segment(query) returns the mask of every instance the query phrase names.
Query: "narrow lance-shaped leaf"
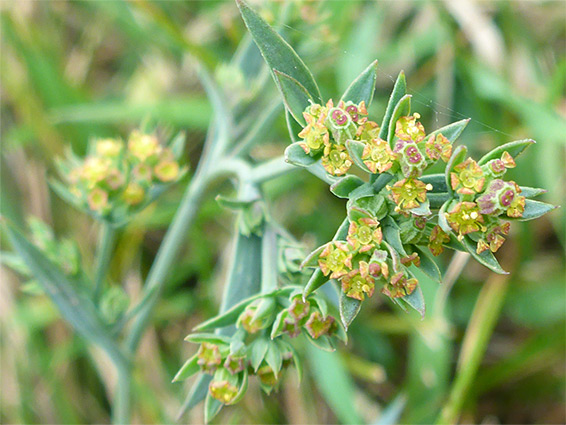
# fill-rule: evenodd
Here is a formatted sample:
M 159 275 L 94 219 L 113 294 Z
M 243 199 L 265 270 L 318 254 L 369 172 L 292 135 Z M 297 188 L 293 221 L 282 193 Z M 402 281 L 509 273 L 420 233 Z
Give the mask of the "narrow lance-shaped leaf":
M 340 198 L 348 198 L 348 195 L 355 189 L 364 184 L 364 181 L 360 178 L 354 175 L 347 175 L 339 180 L 337 182 L 330 186 L 330 191 L 336 196 Z
M 354 80 L 346 90 L 341 99 L 343 102 L 351 101 L 357 104 L 364 101 L 367 107 L 370 105 L 373 97 L 377 75 L 377 60 L 375 60 Z
M 410 114 L 411 106 L 411 95 L 404 95 L 395 107 L 393 111 L 389 125 L 387 137 L 387 140 L 392 146 L 396 128 L 396 124 L 399 118 Z
M 431 136 L 436 136 L 437 134 L 441 134 L 448 139 L 451 143 L 455 142 L 460 135 L 464 130 L 470 121 L 470 119 L 464 119 L 448 125 L 434 131 L 427 135 L 427 140 Z
M 486 164 L 489 160 L 500 158 L 506 150 L 512 157 L 516 157 L 519 155 L 527 148 L 531 145 L 537 143 L 531 139 L 526 139 L 522 140 L 510 142 L 497 147 L 482 157 L 478 162 L 479 166 Z
M 546 189 L 539 188 L 535 188 L 523 186 L 520 186 L 521 192 L 521 196 L 525 196 L 527 198 L 533 198 L 539 196 L 539 195 L 547 193 Z
M 389 126 L 393 112 L 396 106 L 402 97 L 406 95 L 406 82 L 405 75 L 403 71 L 401 71 L 398 76 L 393 89 L 387 106 L 380 130 L 379 138 L 386 140 L 389 133 Z
M 242 0 L 236 0 L 238 6 L 245 23 L 253 38 L 260 50 L 272 73 L 275 69 L 292 77 L 298 81 L 308 92 L 317 103 L 322 103 L 320 92 L 312 74 L 300 57 L 296 53 L 290 45 L 278 34 L 254 11 Z
M 427 248 L 423 248 L 416 246 L 415 248 L 418 252 L 420 259 L 420 264 L 419 268 L 430 277 L 436 281 L 440 282 L 442 278 L 441 272 L 433 256 Z
M 198 364 L 198 355 L 196 354 L 189 358 L 175 376 L 172 381 L 173 382 L 183 381 L 199 371 L 200 367 Z
M 367 166 L 363 163 L 362 157 L 365 146 L 363 142 L 352 140 L 347 140 L 346 145 L 347 149 L 350 156 L 354 162 L 359 168 L 368 173 L 372 173 Z
M 223 406 L 223 405 L 220 401 L 216 399 L 208 392 L 206 396 L 204 414 L 204 420 L 206 424 L 210 423 L 213 418 L 219 413 Z
M 275 78 L 287 109 L 296 121 L 303 126 L 307 125 L 302 114 L 305 109 L 311 104 L 313 100 L 306 89 L 305 89 L 296 79 L 274 69 Z
M 422 319 L 424 319 L 426 309 L 424 297 L 420 286 L 417 286 L 412 293 L 403 297 L 402 296 L 402 300 L 414 309 L 420 314 Z
M 177 416 L 177 421 L 179 421 L 182 416 L 193 408 L 205 399 L 208 394 L 208 388 L 213 376 L 206 374 L 200 374 L 197 380 L 193 385 L 184 402 Z
M 530 199 L 525 199 L 525 208 L 523 213 L 521 217 L 511 220 L 525 221 L 532 220 L 538 218 L 555 209 L 559 207 L 550 204 Z
M 225 312 L 197 325 L 193 330 L 203 331 L 204 330 L 209 330 L 222 327 L 231 325 L 236 322 L 237 319 L 240 315 L 245 309 L 248 304 L 261 297 L 264 294 L 257 294 L 247 299 L 242 301 L 229 309 Z

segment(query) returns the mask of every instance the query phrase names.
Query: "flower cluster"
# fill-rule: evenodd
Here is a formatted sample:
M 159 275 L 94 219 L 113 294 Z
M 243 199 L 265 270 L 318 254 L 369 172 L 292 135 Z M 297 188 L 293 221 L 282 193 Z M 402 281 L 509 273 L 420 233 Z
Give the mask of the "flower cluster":
M 186 170 L 181 168 L 178 161 L 181 149 L 177 146 L 174 153 L 172 148 L 163 146 L 154 134 L 145 134 L 134 130 L 129 136 L 126 144 L 121 139 L 102 139 L 94 140 L 91 146 L 91 154 L 82 160 L 70 154 L 68 160 L 59 164 L 60 171 L 70 185 L 69 194 L 75 204 L 97 215 L 108 219 L 114 214 L 123 216 L 141 209 L 150 202 L 163 187 L 180 179 Z
M 525 197 L 521 195 L 521 188 L 513 181 L 506 181 L 502 179 L 507 169 L 515 167 L 515 163 L 511 155 L 505 151 L 500 158 L 492 159 L 481 166 L 470 157 L 454 167 L 450 175 L 451 188 L 458 196 L 446 213 L 446 220 L 460 240 L 467 234 L 476 242 L 478 254 L 486 250 L 495 252 L 502 246 L 511 225 L 504 218 L 521 218 L 525 209 Z
M 268 393 L 277 388 L 283 371 L 293 363 L 294 351 L 289 342 L 289 338 L 295 338 L 302 333 L 311 341 L 322 348 L 332 348 L 332 337 L 345 338 L 344 332 L 334 317 L 327 312 L 328 307 L 325 301 L 316 294 L 303 299 L 300 286 L 288 286 L 258 298 L 254 297 L 246 303 L 236 322 L 237 331 L 231 338 L 223 337 L 213 334 L 196 334 L 187 336 L 187 340 L 201 343 L 199 350 L 186 364 L 193 364 L 192 373 L 199 371 L 213 376 L 209 386 L 210 396 L 225 404 L 235 404 L 246 391 L 248 375 L 256 375 L 263 390 Z M 178 374 L 183 375 L 183 368 Z
M 421 258 L 415 253 L 401 257 L 388 243 L 383 240 L 383 233 L 380 223 L 374 214 L 359 207 L 355 207 L 355 214 L 351 215 L 346 241 L 332 241 L 323 246 L 318 258 L 318 265 L 325 276 L 340 281 L 342 290 L 346 296 L 362 301 L 367 297 L 372 297 L 377 283 L 382 285 L 381 292 L 392 298 L 398 298 L 411 294 L 417 286 L 417 281 L 408 268 L 412 264 L 419 264 Z

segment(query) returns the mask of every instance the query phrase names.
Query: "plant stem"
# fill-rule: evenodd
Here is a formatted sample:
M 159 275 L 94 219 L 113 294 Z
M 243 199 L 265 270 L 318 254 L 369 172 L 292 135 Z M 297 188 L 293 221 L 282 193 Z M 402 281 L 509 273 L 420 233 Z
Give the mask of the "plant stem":
M 481 290 L 464 337 L 455 379 L 447 402 L 436 421 L 437 424 L 453 424 L 457 422 L 479 368 L 491 335 L 497 321 L 508 287 L 509 277 L 497 275 L 489 279 Z
M 293 171 L 300 169 L 293 165 L 286 162 L 284 157 L 282 156 L 265 162 L 261 164 L 254 167 L 251 173 L 251 180 L 253 180 L 255 184 L 260 184 L 264 182 Z
M 131 368 L 127 365 L 116 365 L 118 372 L 118 378 L 113 401 L 112 420 L 112 424 L 128 424 L 130 421 L 130 399 L 131 377 Z
M 156 291 L 140 309 L 139 313 L 126 339 L 126 347 L 130 353 L 135 352 L 150 318 L 153 308 L 159 299 L 165 284 L 169 270 L 176 259 L 179 249 L 186 239 L 187 232 L 195 216 L 208 180 L 202 169 L 196 172 L 185 193 L 180 206 L 165 236 L 155 259 L 146 280 L 144 291 Z
M 115 229 L 109 223 L 104 221 L 102 225 L 96 257 L 97 258 L 96 263 L 94 281 L 94 301 L 96 305 L 98 303 L 102 294 L 104 283 L 104 279 L 107 273 L 114 244 L 115 236 Z

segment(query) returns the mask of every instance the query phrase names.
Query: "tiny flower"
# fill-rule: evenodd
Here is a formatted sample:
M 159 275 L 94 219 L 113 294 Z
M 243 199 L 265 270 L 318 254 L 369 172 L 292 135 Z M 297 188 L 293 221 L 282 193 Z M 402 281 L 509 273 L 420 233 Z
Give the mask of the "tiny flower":
M 339 145 L 343 145 L 348 139 L 353 139 L 356 133 L 356 127 L 349 113 L 340 107 L 330 107 L 327 114 L 325 121 L 326 126 L 330 129 L 335 140 Z
M 157 164 L 154 168 L 154 172 L 158 179 L 163 182 L 170 182 L 175 180 L 179 175 L 179 164 L 175 161 L 164 161 Z
M 157 155 L 161 152 L 162 148 L 157 138 L 153 135 L 143 134 L 138 131 L 133 131 L 130 136 L 128 142 L 128 148 L 131 154 L 135 157 L 141 161 L 145 161 L 152 156 Z
M 100 139 L 96 144 L 96 153 L 101 156 L 106 157 L 115 157 L 119 155 L 122 150 L 123 144 L 119 140 L 113 139 Z
M 362 123 L 360 123 L 357 129 L 356 134 L 356 140 L 365 141 L 367 142 L 379 138 L 380 127 L 377 123 L 372 121 L 367 120 Z
M 498 249 L 502 246 L 505 241 L 504 237 L 508 234 L 510 227 L 510 222 L 503 222 L 505 223 L 493 225 L 488 228 L 485 233 L 485 239 L 480 239 L 477 244 L 477 253 L 479 254 L 484 251 L 488 249 L 493 252 L 497 252 Z
M 404 142 L 401 144 L 397 144 L 394 151 L 398 154 L 398 158 L 401 165 L 401 171 L 405 177 L 420 177 L 428 165 L 424 156 L 415 143 L 409 142 Z
M 349 252 L 347 244 L 339 241 L 334 241 L 326 245 L 319 257 L 318 263 L 321 270 L 325 276 L 330 275 L 330 279 L 337 279 L 348 273 L 348 269 L 352 269 L 352 254 Z
M 294 298 L 291 304 L 288 309 L 290 316 L 294 318 L 296 322 L 299 321 L 308 315 L 310 307 L 310 303 L 302 300 L 302 296 L 299 295 Z
M 418 267 L 420 266 L 420 258 L 416 252 L 414 253 L 413 253 L 408 256 L 401 258 L 401 263 L 407 267 L 408 267 L 412 264 L 413 264 Z
M 268 387 L 274 387 L 278 382 L 278 380 L 272 368 L 268 365 L 263 365 L 265 366 L 260 367 L 257 372 L 257 375 L 260 380 L 260 382 L 264 385 Z
M 413 278 L 408 279 L 403 272 L 398 272 L 392 276 L 391 280 L 382 288 L 382 293 L 392 298 L 397 298 L 406 296 L 411 294 L 415 289 L 418 283 L 417 279 Z
M 133 175 L 136 179 L 137 180 L 142 181 L 149 182 L 152 180 L 153 172 L 151 166 L 145 163 L 140 163 L 136 165 L 135 165 L 132 171 Z
M 352 271 L 343 277 L 341 281 L 342 285 L 342 290 L 348 297 L 357 299 L 363 301 L 366 294 L 369 298 L 373 295 L 375 287 L 374 280 L 369 270 L 369 264 L 362 261 L 359 268 Z
M 213 380 L 209 385 L 209 389 L 210 395 L 216 399 L 224 404 L 230 404 L 236 397 L 238 393 L 238 388 L 227 380 Z
M 324 155 L 322 158 L 322 164 L 328 173 L 336 176 L 345 174 L 351 166 L 352 162 L 347 152 L 345 147 L 340 145 L 326 145 L 324 149 Z
M 417 143 L 425 139 L 425 130 L 422 124 L 416 120 L 420 119 L 420 114 L 415 113 L 411 116 L 407 116 L 401 117 L 397 120 L 396 125 L 395 135 L 400 139 L 406 141 L 411 141 Z
M 333 107 L 333 103 L 330 99 L 325 106 L 318 104 L 312 104 L 308 106 L 303 114 L 307 114 L 314 118 L 314 121 L 319 121 L 317 122 L 323 123 L 328 113 L 329 108 Z
M 108 201 L 108 193 L 100 188 L 94 188 L 88 195 L 88 203 L 91 210 L 99 212 L 103 212 L 109 206 Z
M 286 317 L 284 320 L 283 325 L 282 332 L 286 334 L 291 338 L 295 338 L 299 335 L 301 331 L 297 320 L 291 317 Z
M 330 331 L 331 327 L 334 322 L 334 318 L 332 316 L 328 316 L 324 319 L 319 311 L 314 311 L 310 316 L 308 320 L 305 325 L 305 328 L 309 334 L 313 339 L 317 339 L 321 336 L 326 334 Z
M 136 205 L 143 201 L 145 197 L 145 192 L 143 188 L 139 184 L 132 182 L 130 182 L 124 191 L 122 196 L 125 202 L 130 205 Z
M 454 230 L 459 233 L 459 239 L 464 235 L 484 229 L 483 223 L 484 223 L 483 217 L 476 203 L 472 202 L 458 202 L 452 210 L 452 211 L 446 214 L 447 221 Z
M 390 148 L 387 142 L 378 138 L 373 138 L 368 140 L 367 139 L 362 155 L 362 160 L 364 163 L 373 174 L 382 173 L 389 170 L 392 166 L 396 156 Z
M 458 194 L 471 195 L 481 192 L 484 186 L 485 178 L 481 167 L 471 158 L 467 158 L 466 160 L 454 167 L 454 172 L 451 173 L 451 186 L 453 190 L 457 191 Z
M 419 207 L 419 204 L 426 201 L 426 194 L 427 190 L 431 190 L 432 188 L 431 184 L 426 184 L 417 179 L 409 178 L 397 182 L 390 188 L 392 200 L 397 204 L 397 209 L 402 210 L 408 210 Z
M 376 244 L 379 245 L 382 241 L 383 238 L 381 229 L 377 220 L 367 217 L 357 219 L 357 222 L 352 222 L 349 227 L 347 239 L 353 249 L 359 252 L 365 252 L 371 250 Z
M 125 182 L 125 180 L 124 176 L 120 171 L 116 169 L 112 169 L 108 174 L 108 175 L 105 180 L 106 184 L 113 190 L 116 190 L 123 186 Z
M 225 369 L 229 371 L 233 375 L 238 373 L 244 370 L 245 366 L 245 356 L 234 356 L 231 354 L 227 356 L 227 357 L 223 365 Z
M 208 373 L 212 373 L 221 365 L 222 359 L 218 346 L 214 344 L 206 342 L 203 342 L 201 345 L 197 354 L 197 362 L 203 372 Z
M 338 106 L 347 112 L 354 123 L 358 123 L 361 120 L 367 115 L 367 111 L 366 106 L 364 101 L 363 101 L 357 105 L 350 101 L 349 101 L 344 104 L 342 101 Z
M 500 159 L 495 159 L 491 160 L 485 164 L 482 168 L 487 174 L 494 178 L 498 178 L 503 176 L 508 168 L 515 168 L 516 164 L 512 156 L 506 151 L 504 151 Z
M 450 236 L 441 229 L 437 224 L 432 230 L 429 239 L 429 243 L 428 245 L 429 249 L 434 256 L 440 255 L 444 250 L 443 244 L 450 241 Z
M 386 261 L 388 257 L 387 251 L 375 249 L 373 253 L 368 265 L 368 271 L 369 275 L 375 278 L 382 276 L 387 279 L 389 275 L 389 267 Z
M 88 157 L 84 163 L 80 172 L 81 178 L 87 182 L 87 186 L 90 188 L 94 187 L 97 183 L 105 179 L 108 175 L 110 168 L 111 163 L 109 159 L 105 158 L 95 157 Z
M 518 195 L 522 191 L 515 182 L 506 182 L 500 179 L 491 181 L 484 193 L 477 200 L 481 213 L 488 215 L 499 215 L 504 212 L 510 217 L 518 218 L 523 215 L 525 204 L 525 197 Z
M 316 153 L 323 149 L 324 146 L 329 143 L 329 134 L 328 130 L 323 123 L 317 120 L 311 115 L 305 112 L 303 115 L 308 125 L 297 135 L 303 139 L 303 143 L 301 145 L 307 154 L 311 153 Z
M 441 159 L 445 162 L 449 161 L 452 151 L 452 146 L 449 140 L 440 133 L 436 135 L 436 137 L 432 134 L 426 143 L 426 153 L 429 158 L 434 161 Z
M 253 320 L 254 318 L 256 307 L 254 306 L 248 306 L 244 311 L 239 317 L 237 322 L 238 326 L 241 326 L 248 334 L 253 334 L 261 330 L 261 322 Z

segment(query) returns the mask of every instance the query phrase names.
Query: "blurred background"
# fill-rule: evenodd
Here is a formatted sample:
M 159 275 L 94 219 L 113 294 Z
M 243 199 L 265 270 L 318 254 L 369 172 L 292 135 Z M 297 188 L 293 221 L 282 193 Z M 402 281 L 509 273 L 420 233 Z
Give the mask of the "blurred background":
M 185 130 L 188 137 L 186 161 L 196 167 L 212 110 L 196 75 L 195 57 L 213 69 L 220 85 L 237 100 L 246 96 L 246 90 L 227 64 L 247 32 L 233 1 L 48 1 L 4 0 L 1 4 L 1 214 L 22 226 L 28 216 L 38 217 L 53 227 L 57 236 L 76 240 L 88 270 L 96 245 L 97 225 L 58 198 L 48 187 L 47 178 L 54 175 L 54 162 L 69 147 L 83 155 L 90 137 L 125 135 L 149 116 L 171 130 Z M 374 295 L 351 328 L 349 345 L 330 355 L 299 347 L 307 362 L 301 388 L 290 373 L 277 393 L 268 398 L 253 385 L 240 405 L 224 409 L 216 423 L 371 423 L 385 410 L 402 423 L 429 423 L 435 419 L 452 385 L 463 336 L 482 287 L 491 281 L 500 284 L 502 305 L 480 369 L 466 394 L 462 423 L 565 423 L 566 296 L 565 267 L 566 220 L 563 207 L 536 221 L 517 225 L 497 256 L 510 275 L 499 277 L 464 257 L 442 256 L 451 294 L 423 278 L 423 289 L 430 307 L 424 322 Z M 467 117 L 473 119 L 460 140 L 476 157 L 499 144 L 530 137 L 538 142 L 521 156 L 510 177 L 521 185 L 547 188 L 543 201 L 564 205 L 566 182 L 566 4 L 562 1 L 445 1 L 340 1 L 250 2 L 291 42 L 316 76 L 324 96 L 336 98 L 372 60 L 379 59 L 377 90 L 370 112 L 379 122 L 398 72 L 404 69 L 414 106 L 428 131 Z M 0 416 L 1 423 L 108 423 L 113 378 L 104 355 L 89 348 L 70 329 L 46 296 L 31 293 L 18 275 L 3 266 L 1 271 Z M 221 270 L 235 217 L 214 202 L 216 193 L 231 190 L 228 183 L 217 183 L 205 200 L 139 352 L 133 390 L 133 421 L 137 423 L 173 423 L 191 382 L 170 384 L 172 377 L 196 347 L 182 341 L 194 325 L 216 313 L 222 286 Z M 310 248 L 329 239 L 345 215 L 345 202 L 331 195 L 326 184 L 301 170 L 273 181 L 265 187 L 275 218 Z M 187 184 L 185 179 L 132 222 L 119 238 L 110 276 L 135 298 Z M 283 113 L 251 155 L 259 160 L 281 155 L 289 140 Z M 202 422 L 202 408 L 196 408 L 181 421 Z M 264 96 L 278 96 L 271 80 Z

